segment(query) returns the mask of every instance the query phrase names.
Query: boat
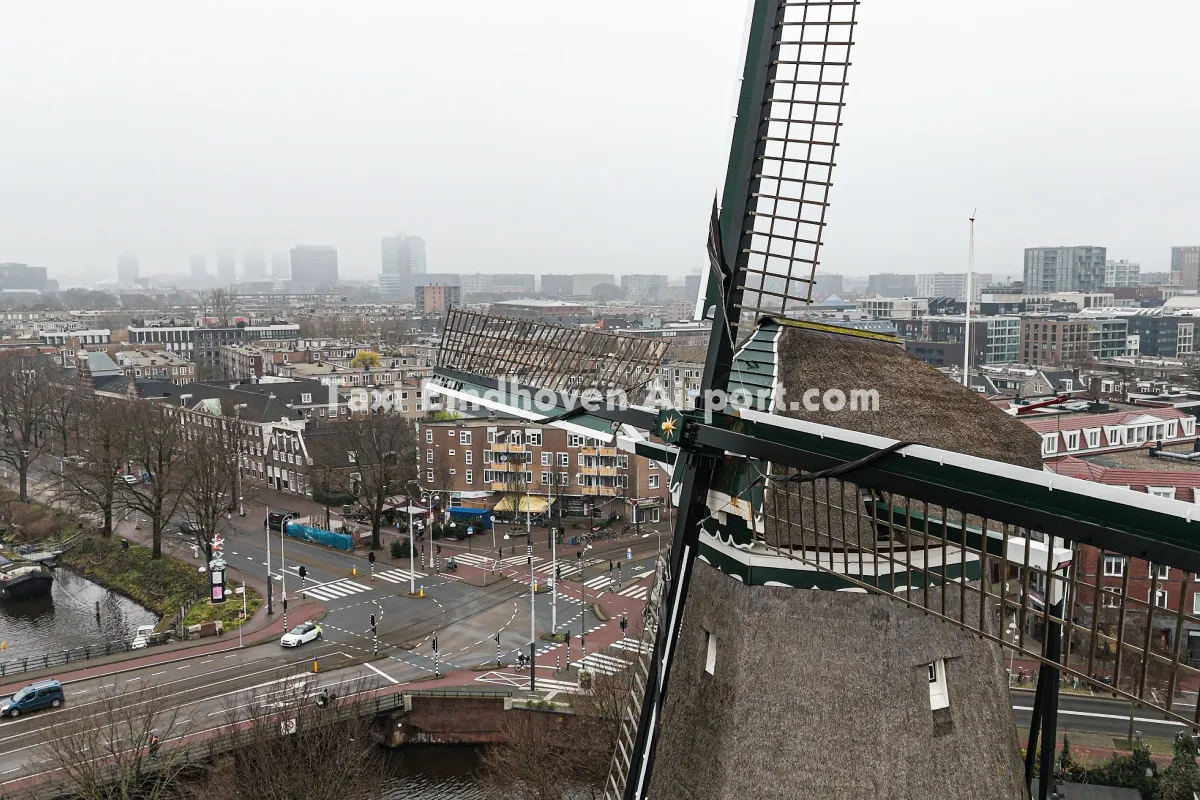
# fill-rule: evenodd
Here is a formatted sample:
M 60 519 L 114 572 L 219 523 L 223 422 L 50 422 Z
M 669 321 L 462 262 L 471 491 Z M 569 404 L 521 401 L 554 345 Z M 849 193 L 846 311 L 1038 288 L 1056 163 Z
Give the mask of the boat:
M 53 582 L 53 572 L 41 564 L 14 565 L 0 573 L 0 600 L 24 600 L 43 597 L 50 595 Z

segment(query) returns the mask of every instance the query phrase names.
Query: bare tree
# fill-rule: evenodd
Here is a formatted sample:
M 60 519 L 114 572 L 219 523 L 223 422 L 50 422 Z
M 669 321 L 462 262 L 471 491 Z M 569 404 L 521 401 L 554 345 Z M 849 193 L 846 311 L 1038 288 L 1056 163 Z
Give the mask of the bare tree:
M 227 517 L 236 505 L 237 454 L 227 430 L 203 428 L 186 446 L 186 456 L 181 467 L 179 509 L 193 536 L 196 544 L 205 555 L 206 560 L 212 557 L 211 547 L 223 518 Z
M 93 513 L 101 518 L 101 534 L 108 537 L 112 533 L 115 513 L 119 507 L 117 476 L 118 469 L 126 462 L 130 446 L 129 427 L 130 416 L 127 401 L 87 394 L 77 398 L 80 407 L 79 454 L 76 463 L 65 463 L 61 482 L 56 493 L 58 498 L 84 513 Z
M 4 429 L 0 436 L 0 460 L 14 467 L 19 478 L 19 496 L 22 501 L 28 501 L 28 480 L 30 467 L 44 449 L 45 437 L 39 434 L 46 424 L 51 393 L 53 389 L 49 374 L 49 361 L 31 350 L 6 354 L 0 361 L 0 421 Z
M 199 298 L 203 316 L 215 318 L 221 327 L 228 326 L 234 312 L 236 297 L 224 286 L 200 292 Z
M 46 411 L 46 425 L 55 435 L 58 441 L 60 455 L 64 456 L 68 455 L 72 437 L 78 441 L 80 427 L 87 399 L 92 393 L 90 387 L 86 386 L 77 376 L 55 380 L 49 393 Z
M 188 765 L 187 749 L 180 744 L 189 732 L 189 724 L 165 688 L 148 685 L 137 688 L 100 687 L 88 700 L 51 716 L 48 726 L 43 729 L 44 747 L 50 762 L 62 774 L 63 792 L 81 800 L 114 800 L 118 798 L 138 798 L 144 800 L 181 797 L 180 776 Z M 160 741 L 155 753 L 151 754 L 151 741 L 156 735 Z
M 184 458 L 184 432 L 172 409 L 165 409 L 155 404 L 139 402 L 129 406 L 129 417 L 125 424 L 137 434 L 130 437 L 128 456 L 136 468 L 140 468 L 148 478 L 144 482 L 131 484 L 122 482 L 117 484 L 121 503 L 126 507 L 145 515 L 151 525 L 152 537 L 152 558 L 161 558 L 163 530 L 177 509 L 181 499 L 186 472 Z
M 563 715 L 564 726 L 557 725 L 557 715 L 529 711 L 506 714 L 502 723 L 505 743 L 490 746 L 483 754 L 482 780 L 490 795 L 502 798 L 519 796 L 543 800 L 565 800 L 579 798 L 587 791 L 599 798 L 616 743 L 621 717 L 630 698 L 631 672 L 627 670 L 614 676 L 596 676 L 588 691 L 571 697 L 571 714 Z
M 415 430 L 411 422 L 397 415 L 380 413 L 353 419 L 338 424 L 321 444 L 321 459 L 324 466 L 318 468 L 326 481 L 342 481 L 342 486 L 349 490 L 356 488 L 359 502 L 366 510 L 372 525 L 371 549 L 382 548 L 380 532 L 387 498 L 404 493 L 407 482 L 416 476 Z M 339 463 L 347 464 L 347 469 L 327 467 Z
M 322 709 L 315 702 L 321 689 L 316 675 L 298 672 L 293 679 L 282 680 L 266 693 L 250 692 L 233 696 L 227 704 L 226 721 L 233 731 L 230 753 L 218 760 L 198 788 L 197 797 L 237 797 L 246 800 L 276 800 L 280 798 L 305 798 L 309 800 L 341 800 L 362 795 L 363 778 L 379 774 L 383 767 L 383 752 L 373 741 L 373 686 L 365 681 L 351 681 L 334 687 L 339 696 Z M 312 768 L 291 768 L 300 763 L 309 764 Z

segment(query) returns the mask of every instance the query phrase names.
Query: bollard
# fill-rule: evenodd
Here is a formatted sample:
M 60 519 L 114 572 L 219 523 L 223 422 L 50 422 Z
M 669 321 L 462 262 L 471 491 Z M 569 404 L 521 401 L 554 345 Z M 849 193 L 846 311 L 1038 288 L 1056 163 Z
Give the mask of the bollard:
M 314 659 L 312 669 L 313 673 L 318 673 L 319 671 L 319 666 L 318 661 Z
M 352 566 L 351 577 L 356 576 L 357 574 L 356 566 Z
M 422 585 L 419 589 L 418 595 L 419 599 L 424 597 L 424 588 Z

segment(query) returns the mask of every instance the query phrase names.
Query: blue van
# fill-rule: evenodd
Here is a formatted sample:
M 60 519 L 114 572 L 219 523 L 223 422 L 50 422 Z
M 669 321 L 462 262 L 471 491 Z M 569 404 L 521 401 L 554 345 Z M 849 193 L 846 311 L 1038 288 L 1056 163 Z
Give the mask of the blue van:
M 32 684 L 20 690 L 10 698 L 0 703 L 0 717 L 17 717 L 21 714 L 45 708 L 59 708 L 65 701 L 64 695 L 61 683 L 56 680 L 47 680 Z

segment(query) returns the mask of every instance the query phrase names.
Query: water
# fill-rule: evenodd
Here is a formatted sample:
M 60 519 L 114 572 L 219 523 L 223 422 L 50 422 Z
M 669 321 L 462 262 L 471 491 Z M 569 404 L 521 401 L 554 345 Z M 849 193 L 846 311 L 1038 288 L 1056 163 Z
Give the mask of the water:
M 371 795 L 371 800 L 483 800 L 488 797 L 478 783 L 477 775 L 479 770 L 482 750 L 474 747 L 415 747 L 389 751 L 387 761 L 387 777 L 381 781 L 379 791 Z
M 0 661 L 11 662 L 86 645 L 132 639 L 138 626 L 157 623 L 156 615 L 128 599 L 59 567 L 54 572 L 53 588 L 50 597 L 24 601 L 0 601 L 0 640 L 8 644 L 0 656 Z M 96 619 L 96 602 L 100 603 L 100 620 Z

